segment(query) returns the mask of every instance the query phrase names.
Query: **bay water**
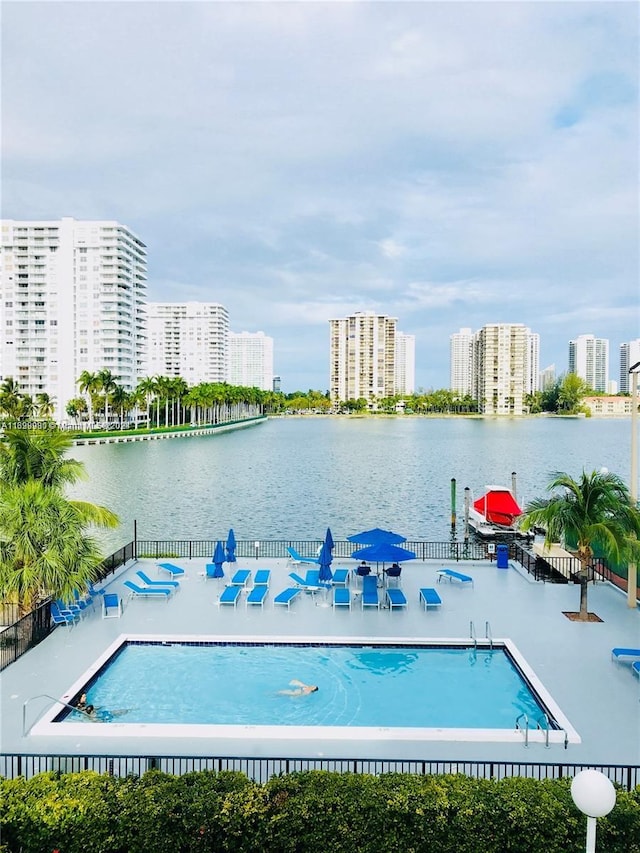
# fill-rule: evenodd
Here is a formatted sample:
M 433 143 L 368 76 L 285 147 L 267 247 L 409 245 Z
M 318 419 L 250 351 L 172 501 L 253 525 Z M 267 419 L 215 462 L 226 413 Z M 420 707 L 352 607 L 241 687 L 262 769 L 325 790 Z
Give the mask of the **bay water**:
M 107 554 L 133 539 L 133 523 L 136 519 L 139 539 L 224 539 L 231 526 L 239 540 L 282 539 L 322 539 L 329 525 L 336 540 L 370 527 L 392 528 L 412 540 L 446 541 L 450 535 L 450 479 L 456 478 L 459 527 L 463 518 L 463 489 L 468 486 L 473 497 L 479 497 L 487 484 L 511 486 L 511 474 L 516 471 L 517 497 L 521 504 L 543 494 L 552 472 L 565 471 L 573 476 L 604 467 L 629 481 L 631 434 L 630 419 L 538 418 L 508 419 L 438 418 L 290 418 L 272 418 L 251 428 L 201 437 L 74 447 L 69 455 L 83 462 L 89 478 L 74 486 L 72 496 L 107 506 L 119 515 L 122 527 L 100 537 Z

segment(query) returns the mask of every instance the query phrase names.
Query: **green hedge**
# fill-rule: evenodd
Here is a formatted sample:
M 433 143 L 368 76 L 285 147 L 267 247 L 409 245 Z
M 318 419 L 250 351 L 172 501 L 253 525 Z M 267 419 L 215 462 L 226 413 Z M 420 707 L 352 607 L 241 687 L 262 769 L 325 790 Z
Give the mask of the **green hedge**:
M 311 772 L 275 777 L 263 786 L 238 773 L 197 772 L 177 777 L 151 770 L 142 777 L 117 778 L 89 772 L 70 774 L 45 773 L 30 779 L 0 780 L 0 852 L 5 853 L 227 853 L 276 853 L 511 853 L 582 853 L 585 843 L 586 819 L 572 803 L 569 780 L 535 780 L 516 778 L 495 781 L 456 776 L 364 775 Z M 598 821 L 597 853 L 640 853 L 640 787 L 633 792 L 618 791 L 616 806 L 609 816 Z

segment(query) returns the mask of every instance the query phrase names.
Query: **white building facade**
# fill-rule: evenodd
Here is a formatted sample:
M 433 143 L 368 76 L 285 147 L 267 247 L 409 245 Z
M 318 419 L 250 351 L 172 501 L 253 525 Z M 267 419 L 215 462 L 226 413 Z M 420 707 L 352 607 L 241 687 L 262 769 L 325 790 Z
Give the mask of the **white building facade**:
M 372 401 L 376 399 L 393 396 L 396 390 L 396 339 L 397 319 L 372 312 L 357 312 L 345 318 L 330 320 L 330 396 L 333 403 L 362 398 Z
M 229 383 L 236 386 L 253 387 L 268 391 L 272 390 L 274 377 L 273 368 L 273 357 L 274 343 L 272 338 L 260 331 L 256 333 L 243 332 L 239 333 L 229 332 Z
M 461 396 L 473 396 L 473 368 L 474 336 L 471 328 L 461 328 L 459 332 L 450 335 L 450 390 L 457 393 Z
M 601 339 L 591 335 L 581 335 L 575 339 L 569 342 L 569 363 L 568 370 L 581 378 L 594 390 L 607 393 L 608 388 L 609 366 L 609 340 Z
M 632 379 L 629 373 L 629 369 L 640 361 L 640 338 L 628 342 L 620 345 L 619 384 L 619 391 L 622 393 L 631 393 L 631 389 Z
M 219 303 L 190 302 L 182 303 L 154 303 L 148 303 L 148 348 L 145 373 L 150 376 L 180 377 L 190 386 L 206 383 L 223 383 L 227 381 L 229 368 L 229 321 L 227 309 Z
M 410 395 L 414 393 L 415 389 L 415 335 L 407 334 L 400 332 L 396 332 L 396 376 L 395 380 L 396 394 L 401 395 Z
M 135 389 L 146 349 L 146 246 L 130 229 L 115 220 L 83 221 L 67 217 L 58 220 L 36 221 L 2 220 L 0 271 L 0 378 L 14 378 L 21 393 L 36 399 L 38 394 L 47 394 L 54 399 L 54 418 L 65 421 L 68 401 L 79 396 L 77 381 L 83 371 L 94 373 L 104 369 L 110 370 L 117 384 L 129 391 Z
M 538 382 L 539 366 L 539 336 L 521 324 L 487 324 L 474 335 L 474 346 L 473 397 L 478 401 L 480 413 L 496 415 L 521 415 L 527 412 L 526 394 L 531 394 Z

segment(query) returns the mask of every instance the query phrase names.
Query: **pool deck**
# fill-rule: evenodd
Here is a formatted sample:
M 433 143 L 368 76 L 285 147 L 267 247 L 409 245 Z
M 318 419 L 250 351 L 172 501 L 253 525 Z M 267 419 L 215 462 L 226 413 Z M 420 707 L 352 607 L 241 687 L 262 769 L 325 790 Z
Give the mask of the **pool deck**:
M 361 608 L 357 594 L 351 609 L 330 607 L 325 593 L 299 595 L 289 608 L 273 605 L 273 596 L 290 584 L 289 571 L 302 571 L 283 560 L 240 560 L 232 568 L 271 568 L 270 592 L 264 606 L 245 606 L 244 593 L 237 608 L 216 604 L 229 574 L 229 564 L 224 564 L 225 580 L 204 579 L 205 559 L 167 560 L 186 569 L 179 591 L 168 600 L 128 599 L 123 582 L 141 568 L 153 578 L 169 577 L 156 569 L 155 561 L 143 560 L 122 570 L 105 588 L 121 595 L 126 605 L 121 618 L 101 619 L 100 600 L 73 628 L 62 627 L 1 673 L 0 750 L 5 753 L 249 756 L 547 762 L 640 765 L 640 681 L 629 664 L 611 660 L 612 647 L 640 647 L 640 611 L 627 608 L 626 597 L 608 583 L 589 584 L 589 610 L 604 620 L 599 623 L 573 623 L 562 614 L 579 608 L 579 586 L 534 582 L 516 563 L 499 570 L 494 562 L 458 563 L 412 561 L 403 566 L 401 584 L 409 605 L 402 609 Z M 478 639 L 484 638 L 486 621 L 494 639 L 510 638 L 581 738 L 581 743 L 570 743 L 566 750 L 559 744 L 532 743 L 525 749 L 523 737 L 511 742 L 468 742 L 449 737 L 421 742 L 384 737 L 378 740 L 303 740 L 284 737 L 131 737 L 87 735 L 74 725 L 73 735 L 38 735 L 29 730 L 54 703 L 38 694 L 61 698 L 120 635 L 167 635 L 274 638 L 400 638 L 407 640 L 469 637 L 472 620 Z M 425 611 L 419 603 L 419 588 L 436 587 L 442 599 L 442 607 Z M 474 586 L 438 580 L 437 571 L 446 566 L 474 577 Z M 28 734 L 23 735 L 23 705 L 29 699 L 26 716 Z M 336 560 L 333 567 L 354 565 L 354 561 Z

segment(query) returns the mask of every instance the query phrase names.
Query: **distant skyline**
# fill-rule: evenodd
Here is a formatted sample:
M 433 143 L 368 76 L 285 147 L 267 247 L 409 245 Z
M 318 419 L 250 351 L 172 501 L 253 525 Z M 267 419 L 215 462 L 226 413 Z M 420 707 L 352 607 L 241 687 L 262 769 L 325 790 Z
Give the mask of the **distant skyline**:
M 488 323 L 522 323 L 541 335 L 540 366 L 567 370 L 569 341 L 585 333 L 610 340 L 610 378 L 617 379 L 619 344 L 639 338 L 639 215 L 638 4 L 633 2 L 386 2 L 2 2 L 2 217 L 20 219 L 116 219 L 131 228 L 148 246 L 149 301 L 216 301 L 227 307 L 232 330 L 263 331 L 274 340 L 274 369 L 285 391 L 329 388 L 329 319 L 370 310 L 398 318 L 398 329 L 416 337 L 416 386 L 440 388 L 449 385 L 449 336 L 464 326 L 476 331 Z

